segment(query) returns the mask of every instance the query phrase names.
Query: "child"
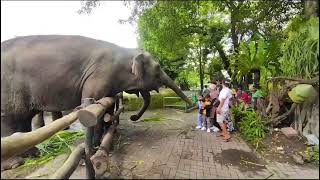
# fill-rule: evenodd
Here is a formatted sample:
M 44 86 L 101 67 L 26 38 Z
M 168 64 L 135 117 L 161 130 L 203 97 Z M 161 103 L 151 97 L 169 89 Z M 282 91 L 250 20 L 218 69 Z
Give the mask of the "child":
M 206 130 L 210 133 L 211 122 L 210 119 L 210 113 L 212 106 L 212 102 L 210 96 L 210 94 L 207 94 L 205 97 L 204 101 L 202 105 L 202 109 L 203 109 L 202 113 L 203 117 L 203 126 L 201 130 Z
M 203 122 L 202 111 L 202 101 L 204 100 L 202 95 L 201 94 L 198 98 L 198 111 L 197 124 L 196 128 L 199 129 L 203 128 L 202 127 Z

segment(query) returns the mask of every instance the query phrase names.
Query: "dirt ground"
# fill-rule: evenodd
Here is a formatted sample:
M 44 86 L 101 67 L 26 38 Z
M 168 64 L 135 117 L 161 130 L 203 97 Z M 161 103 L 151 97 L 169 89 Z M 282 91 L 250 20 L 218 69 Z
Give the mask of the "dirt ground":
M 199 176 L 198 171 L 194 170 L 197 174 L 193 176 L 192 167 L 198 167 L 197 163 L 206 164 L 214 168 L 214 172 L 210 168 L 210 174 L 206 177 L 235 178 L 247 177 L 246 172 L 260 172 L 263 176 L 267 176 L 268 172 L 266 168 L 267 161 L 272 161 L 293 163 L 289 154 L 297 151 L 301 151 L 304 147 L 299 145 L 298 140 L 288 140 L 279 132 L 266 139 L 264 144 L 270 147 L 266 152 L 262 154 L 264 158 L 253 152 L 240 137 L 237 133 L 233 134 L 231 142 L 225 143 L 216 137 L 215 133 L 208 133 L 195 129 L 197 112 L 186 113 L 172 109 L 158 109 L 146 112 L 139 121 L 133 122 L 127 119 L 136 112 L 126 112 L 120 115 L 120 124 L 113 139 L 113 145 L 109 154 L 110 172 L 105 174 L 105 178 L 119 178 L 123 179 L 140 178 L 160 178 L 160 176 L 166 178 L 200 178 L 205 176 L 206 172 L 201 170 L 203 176 Z M 18 168 L 1 172 L 1 178 L 46 178 L 56 171 L 63 163 L 67 158 L 69 154 L 64 154 L 43 166 L 28 168 Z M 70 179 L 74 179 L 85 178 L 85 168 L 81 161 L 75 172 L 71 175 Z M 214 175 L 211 173 L 217 173 L 215 169 L 226 167 L 233 171 L 239 170 L 237 175 L 230 173 L 224 176 Z M 284 147 L 285 153 L 280 155 L 274 152 L 274 148 L 281 145 Z M 83 129 L 79 123 L 74 123 L 71 129 Z M 280 143 L 285 141 L 285 145 Z M 173 171 L 176 172 L 171 176 Z M 180 165 L 182 169 L 180 172 Z
M 263 143 L 265 147 L 261 154 L 262 154 L 262 156 L 270 161 L 274 161 L 284 163 L 296 164 L 292 157 L 293 154 L 297 155 L 301 153 L 306 150 L 307 146 L 307 142 L 306 138 L 299 136 L 291 137 L 289 138 L 285 136 L 282 132 L 278 131 L 274 131 L 271 135 L 269 135 L 264 139 Z M 307 165 L 312 166 L 316 166 L 313 164 L 304 164 L 305 167 Z M 276 148 L 283 148 L 283 150 L 280 150 Z

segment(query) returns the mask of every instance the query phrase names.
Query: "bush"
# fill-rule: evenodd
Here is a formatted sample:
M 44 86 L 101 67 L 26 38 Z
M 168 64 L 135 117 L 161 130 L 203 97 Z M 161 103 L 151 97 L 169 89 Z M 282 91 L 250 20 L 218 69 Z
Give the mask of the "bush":
M 151 93 L 151 103 L 150 101 L 149 109 L 154 109 L 163 108 L 163 97 L 178 97 L 174 91 L 170 89 L 166 89 L 162 88 L 164 89 L 160 89 L 159 93 Z M 136 95 L 132 94 L 130 94 L 124 93 L 124 106 L 125 110 L 129 111 L 133 111 L 138 110 L 143 106 L 143 99 L 140 95 L 139 99 Z M 175 100 L 171 100 L 170 103 L 174 103 L 182 100 L 176 99 L 178 100 L 174 99 Z
M 305 153 L 307 156 L 307 158 L 311 160 L 311 161 L 317 163 L 315 164 L 319 164 L 319 145 L 315 145 L 317 146 L 307 147 L 306 151 L 305 149 Z
M 257 115 L 255 111 L 251 109 L 246 111 L 244 111 L 243 103 L 238 106 L 236 106 L 232 108 L 232 118 L 236 127 L 240 130 L 240 133 L 243 138 L 247 141 L 254 145 L 256 145 L 255 146 L 257 150 L 259 146 L 260 147 L 262 141 L 265 137 L 266 129 L 264 123 L 261 118 Z

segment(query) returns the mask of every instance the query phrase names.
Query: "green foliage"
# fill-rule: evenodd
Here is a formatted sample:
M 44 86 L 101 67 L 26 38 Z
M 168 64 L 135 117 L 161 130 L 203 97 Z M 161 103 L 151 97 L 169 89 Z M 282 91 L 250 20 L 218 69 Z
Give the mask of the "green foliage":
M 265 138 L 265 134 L 266 130 L 264 123 L 261 118 L 257 115 L 255 111 L 250 109 L 251 110 L 244 111 L 244 106 L 245 105 L 241 104 L 237 107 L 236 106 L 232 108 L 232 118 L 234 121 L 237 129 L 237 125 L 238 126 L 241 134 L 245 140 L 249 141 L 251 143 L 256 146 L 256 150 L 257 149 L 262 146 L 261 145 L 262 140 Z M 240 120 L 242 121 L 238 124 L 236 120 L 242 119 Z
M 181 71 L 188 53 L 189 49 L 189 45 L 190 37 L 184 34 L 187 26 L 192 18 L 193 3 L 186 2 L 186 3 L 177 2 L 159 1 L 153 7 L 148 9 L 143 12 L 139 18 L 138 24 L 139 38 L 139 43 L 141 47 L 148 51 L 152 54 L 158 59 L 161 66 L 168 73 L 169 77 L 171 72 L 171 77 L 174 78 Z
M 160 89 L 160 93 L 151 93 L 151 99 L 150 104 L 148 109 L 154 109 L 163 108 L 163 97 L 178 97 L 174 91 L 170 89 Z M 131 111 L 138 110 L 143 106 L 143 99 L 140 95 L 139 99 L 136 95 L 132 94 L 130 94 L 124 93 L 124 97 L 123 102 L 124 100 L 124 106 L 125 110 Z
M 311 78 L 318 74 L 319 70 L 319 17 L 311 17 L 308 21 L 302 17 L 298 17 L 293 20 L 287 30 L 288 38 L 285 42 L 283 46 L 283 56 L 280 61 L 281 65 L 281 69 L 284 75 L 289 76 L 304 78 Z
M 166 118 L 162 117 L 149 117 L 151 118 L 146 118 L 141 121 L 148 122 L 158 122 L 166 120 Z
M 243 102 L 241 103 L 237 106 L 233 106 L 231 110 L 231 118 L 236 129 L 240 128 L 239 127 L 239 123 L 241 120 L 245 115 L 245 108 L 244 108 L 245 106 Z
M 79 131 L 60 131 L 50 138 L 36 146 L 40 151 L 40 153 L 41 153 L 39 158 L 33 158 L 27 159 L 24 165 L 22 166 L 31 166 L 44 164 L 55 158 L 57 156 L 64 153 L 71 152 L 71 147 L 69 146 L 73 145 L 76 140 L 83 139 L 84 137 L 84 133 Z
M 319 165 L 319 147 L 317 144 L 316 146 L 308 147 L 307 148 L 305 151 L 305 153 L 307 157 L 307 159 L 309 159 Z
M 177 84 L 179 85 L 182 90 L 188 90 L 192 87 L 199 87 L 199 81 L 197 77 L 198 77 L 198 73 L 191 71 L 190 71 L 185 70 L 181 71 L 176 79 Z

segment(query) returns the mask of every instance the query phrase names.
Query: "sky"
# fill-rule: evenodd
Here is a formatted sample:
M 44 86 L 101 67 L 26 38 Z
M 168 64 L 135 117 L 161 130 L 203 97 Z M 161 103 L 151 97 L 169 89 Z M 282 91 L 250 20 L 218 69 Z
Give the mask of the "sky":
M 135 28 L 131 25 L 118 23 L 118 19 L 127 19 L 131 13 L 130 9 L 124 6 L 122 1 L 102 1 L 100 5 L 94 9 L 90 15 L 83 14 L 79 15 L 77 12 L 81 7 L 82 5 L 80 1 L 1 1 L 1 42 L 15 37 L 15 36 L 38 35 L 50 34 L 73 35 L 80 35 L 110 42 L 126 48 L 137 48 L 137 34 L 135 34 Z

